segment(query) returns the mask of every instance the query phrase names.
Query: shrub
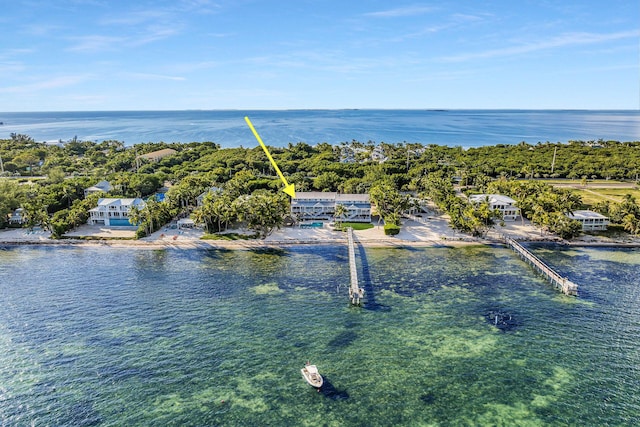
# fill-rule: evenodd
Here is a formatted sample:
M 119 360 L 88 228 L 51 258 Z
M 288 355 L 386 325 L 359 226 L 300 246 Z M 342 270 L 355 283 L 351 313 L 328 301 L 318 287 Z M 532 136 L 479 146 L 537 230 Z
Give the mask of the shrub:
M 395 235 L 399 234 L 400 230 L 400 226 L 390 223 L 388 223 L 384 225 L 384 231 L 385 235 Z
M 147 222 L 142 222 L 144 223 L 139 224 L 139 226 L 135 233 L 135 238 L 138 239 L 145 237 L 148 235 L 148 229 L 151 225 Z

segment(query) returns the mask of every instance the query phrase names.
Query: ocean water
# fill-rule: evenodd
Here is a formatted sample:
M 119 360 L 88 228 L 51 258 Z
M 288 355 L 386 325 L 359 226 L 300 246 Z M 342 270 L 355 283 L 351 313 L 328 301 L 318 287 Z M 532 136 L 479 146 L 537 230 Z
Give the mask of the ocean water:
M 272 111 L 211 111 L 195 110 L 190 111 L 62 112 L 0 113 L 0 138 L 8 138 L 11 133 L 27 134 L 38 141 L 67 141 L 75 136 L 82 140 L 98 141 L 111 140 L 123 141 L 128 145 L 145 142 L 194 142 L 213 141 L 226 148 L 243 146 L 251 147 L 257 144 L 243 117 L 249 116 L 266 144 L 279 147 L 302 141 L 313 145 L 323 142 L 337 144 L 354 140 L 392 143 L 411 142 L 468 147 L 501 144 L 516 144 L 522 141 L 534 144 L 538 142 L 566 142 L 570 140 L 604 140 L 636 141 L 640 139 L 640 111 L 632 110 L 617 111 L 495 110 L 298 110 Z
M 259 425 L 348 426 L 431 425 L 506 425 L 628 426 L 640 424 L 640 306 L 639 249 L 620 250 L 536 245 L 530 249 L 581 286 L 579 298 L 563 296 L 510 251 L 502 247 L 359 249 L 361 275 L 367 292 L 364 308 L 348 307 L 348 258 L 345 246 L 305 246 L 256 251 L 157 250 L 63 247 L 7 247 L 0 251 L 0 425 L 146 426 Z M 320 393 L 305 384 L 299 371 L 306 361 L 317 364 L 327 383 Z M 496 327 L 489 314 L 499 312 L 508 322 L 505 327 Z

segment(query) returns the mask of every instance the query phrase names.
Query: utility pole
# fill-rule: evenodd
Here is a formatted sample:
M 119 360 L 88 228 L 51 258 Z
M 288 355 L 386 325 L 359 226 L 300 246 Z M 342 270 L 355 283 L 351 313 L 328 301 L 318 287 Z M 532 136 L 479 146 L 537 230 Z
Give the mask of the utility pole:
M 2 158 L 0 154 L 0 169 L 3 174 L 4 172 L 4 168 Z
M 554 170 L 555 163 L 556 157 L 557 147 L 558 146 L 554 147 L 554 151 L 552 163 L 551 168 L 551 174 L 553 174 Z

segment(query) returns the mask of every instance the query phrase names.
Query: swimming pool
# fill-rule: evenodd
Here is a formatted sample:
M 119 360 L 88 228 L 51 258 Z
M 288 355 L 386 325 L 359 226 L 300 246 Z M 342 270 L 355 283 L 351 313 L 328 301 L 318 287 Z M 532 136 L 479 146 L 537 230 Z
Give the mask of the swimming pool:
M 324 224 L 321 222 L 314 222 L 312 223 L 304 223 L 300 224 L 300 228 L 322 228 Z

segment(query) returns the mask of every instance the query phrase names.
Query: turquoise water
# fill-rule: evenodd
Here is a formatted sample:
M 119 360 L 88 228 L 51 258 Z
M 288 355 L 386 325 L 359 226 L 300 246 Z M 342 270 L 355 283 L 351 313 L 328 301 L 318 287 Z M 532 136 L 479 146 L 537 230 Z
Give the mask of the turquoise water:
M 41 247 L 10 247 L 0 251 L 0 418 L 2 425 L 98 425 L 102 426 L 159 425 L 365 425 L 637 425 L 640 421 L 640 351 L 639 250 L 570 249 L 553 246 L 531 246 L 532 250 L 580 285 L 580 298 L 562 296 L 510 251 L 500 247 L 393 249 L 359 249 L 360 268 L 367 299 L 363 309 L 348 306 L 348 264 L 346 247 L 302 246 L 266 251 L 143 250 L 107 248 Z M 300 369 L 306 361 L 317 364 L 327 385 L 319 394 L 302 380 Z M 511 319 L 506 328 L 495 327 L 488 314 L 498 312 Z
M 302 141 L 313 145 L 323 142 L 334 144 L 355 140 L 392 143 L 413 142 L 468 147 L 477 147 L 485 145 L 549 142 L 567 142 L 571 140 L 604 140 L 637 141 L 640 137 L 640 110 L 589 110 L 325 110 L 274 110 L 246 111 L 220 110 L 216 111 L 193 110 L 189 111 L 105 111 L 0 113 L 0 138 L 9 138 L 11 133 L 26 134 L 39 141 L 65 141 L 77 137 L 82 140 L 99 141 L 114 139 L 130 145 L 145 142 L 194 142 L 213 141 L 225 148 L 257 145 L 243 118 L 249 116 L 266 144 L 279 147 Z

